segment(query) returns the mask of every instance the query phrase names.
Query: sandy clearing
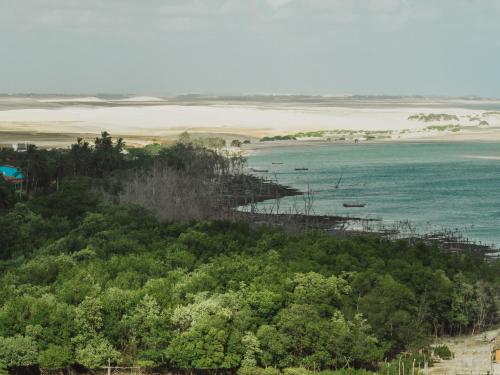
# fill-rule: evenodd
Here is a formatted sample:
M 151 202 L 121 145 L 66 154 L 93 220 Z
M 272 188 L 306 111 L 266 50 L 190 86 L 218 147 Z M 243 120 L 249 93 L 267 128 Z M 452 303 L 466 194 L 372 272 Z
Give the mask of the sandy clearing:
M 453 338 L 444 338 L 439 340 L 436 344 L 447 344 L 454 355 L 453 359 L 436 363 L 433 367 L 429 369 L 429 375 L 475 375 L 482 374 L 486 375 L 488 373 L 496 375 L 500 375 L 500 366 L 492 364 L 491 358 L 492 340 L 500 333 L 500 329 L 493 329 L 480 334 L 474 335 L 461 336 Z

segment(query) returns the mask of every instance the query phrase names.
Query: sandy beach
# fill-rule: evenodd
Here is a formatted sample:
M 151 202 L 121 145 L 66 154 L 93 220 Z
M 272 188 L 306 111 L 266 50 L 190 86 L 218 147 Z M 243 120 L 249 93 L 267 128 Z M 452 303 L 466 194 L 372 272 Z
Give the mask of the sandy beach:
M 241 138 L 250 139 L 253 143 L 264 136 L 286 135 L 300 132 L 323 131 L 327 133 L 321 140 L 349 142 L 354 140 L 376 142 L 434 140 L 439 141 L 500 140 L 500 102 L 491 100 L 399 98 L 375 98 L 273 97 L 184 97 L 180 98 L 132 97 L 109 99 L 92 96 L 78 97 L 16 97 L 5 96 L 0 98 L 0 144 L 29 141 L 48 147 L 69 145 L 77 136 L 91 138 L 102 130 L 106 130 L 115 136 L 123 136 L 130 144 L 139 145 L 154 142 L 164 142 L 175 139 L 183 130 L 202 137 L 217 135 L 228 139 Z M 427 116 L 434 114 L 446 114 L 449 118 L 417 120 L 408 117 L 420 115 Z M 307 138 L 298 141 L 316 140 Z

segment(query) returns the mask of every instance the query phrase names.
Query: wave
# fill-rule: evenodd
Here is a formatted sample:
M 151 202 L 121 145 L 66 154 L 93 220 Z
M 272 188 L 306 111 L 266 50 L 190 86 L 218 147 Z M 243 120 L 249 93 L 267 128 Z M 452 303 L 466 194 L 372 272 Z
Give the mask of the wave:
M 484 155 L 464 155 L 464 157 L 474 159 L 491 160 L 500 160 L 500 156 Z

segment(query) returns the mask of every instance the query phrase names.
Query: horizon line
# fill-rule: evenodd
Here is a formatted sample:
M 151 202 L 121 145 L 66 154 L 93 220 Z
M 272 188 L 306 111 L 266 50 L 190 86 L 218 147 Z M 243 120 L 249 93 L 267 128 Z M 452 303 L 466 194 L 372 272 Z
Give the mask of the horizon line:
M 190 92 L 170 94 L 142 93 L 137 93 L 97 92 L 65 93 L 55 92 L 15 92 L 17 93 L 0 92 L 0 97 L 14 97 L 47 96 L 79 97 L 86 96 L 93 96 L 97 98 L 109 96 L 133 98 L 134 97 L 156 97 L 160 99 L 174 98 L 190 96 L 193 97 L 229 97 L 233 98 L 254 97 L 286 97 L 335 98 L 341 99 L 344 98 L 381 98 L 392 99 L 403 98 L 426 99 L 471 100 L 486 100 L 491 101 L 500 100 L 500 97 L 496 97 L 472 95 L 459 95 L 455 96 L 449 95 L 434 95 L 412 94 L 399 95 L 391 94 L 319 94 L 297 93 L 282 93 L 278 92 L 274 93 L 264 92 L 242 93 L 230 93 Z

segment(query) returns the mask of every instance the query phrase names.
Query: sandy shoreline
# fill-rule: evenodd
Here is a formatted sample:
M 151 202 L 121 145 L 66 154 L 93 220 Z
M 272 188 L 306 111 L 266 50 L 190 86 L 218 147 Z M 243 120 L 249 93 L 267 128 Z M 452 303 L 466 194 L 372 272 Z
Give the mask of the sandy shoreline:
M 452 134 L 421 137 L 410 137 L 398 139 L 384 139 L 358 142 L 361 144 L 376 144 L 399 143 L 430 143 L 434 142 L 439 143 L 479 142 L 491 143 L 500 142 L 500 129 L 496 132 L 487 132 L 476 134 Z M 312 141 L 302 140 L 298 141 L 286 140 L 287 141 L 258 142 L 242 146 L 242 149 L 248 151 L 253 151 L 278 148 L 302 147 L 325 146 L 348 144 L 353 144 L 353 141 L 328 141 L 316 140 Z
M 249 139 L 253 144 L 248 148 L 283 147 L 279 142 L 257 142 L 263 136 L 287 135 L 320 130 L 326 133 L 322 140 L 331 143 L 352 143 L 356 138 L 361 142 L 476 141 L 500 141 L 500 102 L 462 99 L 442 99 L 438 100 L 402 98 L 340 98 L 302 97 L 289 99 L 281 97 L 265 97 L 257 99 L 211 97 L 207 98 L 187 97 L 170 101 L 154 97 L 122 98 L 107 100 L 91 96 L 75 98 L 0 97 L 0 144 L 5 144 L 30 141 L 48 147 L 61 147 L 69 145 L 77 137 L 91 139 L 102 130 L 106 130 L 114 136 L 122 136 L 129 144 L 140 145 L 155 142 L 170 142 L 184 130 L 201 137 L 218 135 L 227 139 Z M 413 120 L 408 117 L 419 115 L 446 114 L 449 118 L 429 121 Z M 318 144 L 307 138 L 292 144 Z

